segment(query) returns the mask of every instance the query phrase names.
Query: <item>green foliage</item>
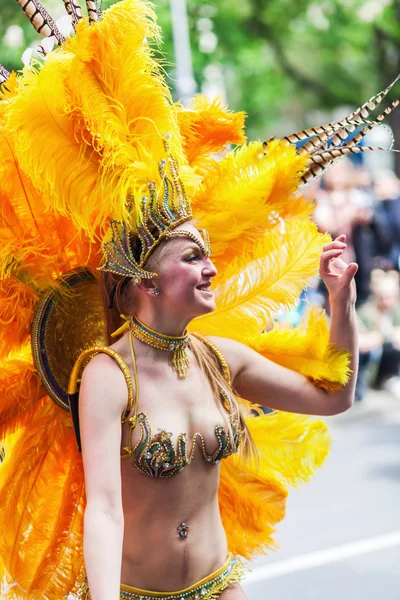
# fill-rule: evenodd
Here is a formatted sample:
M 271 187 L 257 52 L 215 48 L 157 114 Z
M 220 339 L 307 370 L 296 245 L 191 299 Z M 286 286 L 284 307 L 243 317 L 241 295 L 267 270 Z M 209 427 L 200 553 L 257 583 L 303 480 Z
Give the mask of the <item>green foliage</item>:
M 400 0 L 187 0 L 194 75 L 200 92 L 204 84 L 211 65 L 220 70 L 224 78 L 226 98 L 231 108 L 248 112 L 248 132 L 251 137 L 265 138 L 275 134 L 289 133 L 293 123 L 299 127 L 309 123 L 308 117 L 313 110 L 330 109 L 346 104 L 355 105 L 384 87 L 400 70 Z M 0 61 L 8 70 L 21 68 L 21 55 L 25 47 L 38 37 L 14 0 L 0 0 Z M 164 38 L 164 50 L 171 86 L 175 84 L 174 54 L 169 0 L 154 0 Z M 24 33 L 24 48 L 8 48 L 3 36 L 11 24 L 21 25 Z M 203 50 L 204 27 L 216 36 L 216 46 L 209 53 Z M 50 13 L 55 0 L 44 2 Z M 104 0 L 103 8 L 113 4 L 112 0 Z

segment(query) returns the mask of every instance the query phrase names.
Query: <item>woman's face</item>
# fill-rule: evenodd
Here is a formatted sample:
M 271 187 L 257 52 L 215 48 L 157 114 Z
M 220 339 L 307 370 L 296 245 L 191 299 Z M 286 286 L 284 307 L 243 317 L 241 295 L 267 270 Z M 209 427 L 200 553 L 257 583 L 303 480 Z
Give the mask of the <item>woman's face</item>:
M 158 276 L 154 281 L 156 287 L 159 291 L 158 301 L 164 302 L 166 307 L 172 308 L 185 317 L 192 318 L 213 311 L 215 307 L 214 293 L 210 288 L 212 281 L 217 271 L 211 260 L 205 256 L 199 246 L 188 237 L 176 237 L 168 240 L 162 250 L 158 271 Z M 200 232 L 188 221 L 177 228 L 173 231 L 183 230 L 192 233 L 198 240 L 204 244 Z

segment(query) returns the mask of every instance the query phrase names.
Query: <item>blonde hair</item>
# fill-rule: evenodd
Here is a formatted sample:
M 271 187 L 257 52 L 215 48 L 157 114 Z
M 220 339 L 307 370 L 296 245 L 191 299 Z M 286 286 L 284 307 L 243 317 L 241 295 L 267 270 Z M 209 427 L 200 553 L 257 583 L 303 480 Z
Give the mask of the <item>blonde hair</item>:
M 111 337 L 112 333 L 122 326 L 124 322 L 120 315 L 123 314 L 133 314 L 137 307 L 135 307 L 133 288 L 130 278 L 121 276 L 107 271 L 100 271 L 100 290 L 105 320 L 105 337 L 108 345 L 110 345 L 122 336 Z M 147 270 L 157 273 L 162 259 L 167 249 L 165 241 L 161 242 L 150 257 L 145 266 Z M 137 237 L 132 235 L 130 239 L 131 250 L 137 261 L 141 250 Z
M 191 347 L 196 360 L 201 370 L 207 377 L 214 397 L 219 399 L 222 407 L 221 391 L 221 387 L 229 396 L 233 410 L 239 421 L 242 434 L 240 451 L 246 459 L 256 458 L 257 454 L 256 447 L 246 423 L 245 418 L 244 410 L 240 403 L 236 397 L 230 384 L 225 378 L 219 360 L 214 352 L 203 342 L 195 336 L 190 336 Z

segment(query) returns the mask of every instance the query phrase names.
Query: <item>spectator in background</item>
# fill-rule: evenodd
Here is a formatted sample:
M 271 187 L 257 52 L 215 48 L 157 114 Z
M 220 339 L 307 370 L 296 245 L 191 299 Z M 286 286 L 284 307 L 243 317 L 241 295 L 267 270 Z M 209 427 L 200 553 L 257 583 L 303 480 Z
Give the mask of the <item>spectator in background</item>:
M 357 310 L 357 315 L 359 334 L 359 347 L 360 355 L 359 372 L 355 394 L 356 400 L 362 400 L 369 383 L 375 387 L 387 389 L 392 395 L 400 399 L 400 379 L 399 375 L 400 359 L 400 296 L 399 273 L 395 271 L 386 272 L 376 269 L 372 272 L 371 285 L 372 297 Z
M 382 258 L 387 262 L 381 266 L 400 270 L 400 182 L 393 171 L 388 170 L 380 170 L 374 175 L 373 186 L 374 192 L 376 197 L 379 202 L 377 209 L 377 214 L 386 222 L 386 226 L 389 230 L 391 239 L 391 243 L 387 252 L 383 254 Z
M 314 215 L 315 220 L 320 230 L 331 234 L 334 238 L 341 233 L 346 234 L 347 248 L 343 259 L 349 262 L 357 262 L 359 266 L 355 279 L 357 288 L 358 306 L 366 301 L 369 295 L 371 270 L 373 269 L 375 256 L 383 254 L 388 251 L 388 239 L 390 235 L 388 231 L 386 219 L 374 212 L 374 198 L 370 185 L 370 179 L 366 170 L 361 167 L 355 167 L 349 158 L 344 158 L 326 172 L 322 180 L 322 184 L 316 195 L 317 206 Z

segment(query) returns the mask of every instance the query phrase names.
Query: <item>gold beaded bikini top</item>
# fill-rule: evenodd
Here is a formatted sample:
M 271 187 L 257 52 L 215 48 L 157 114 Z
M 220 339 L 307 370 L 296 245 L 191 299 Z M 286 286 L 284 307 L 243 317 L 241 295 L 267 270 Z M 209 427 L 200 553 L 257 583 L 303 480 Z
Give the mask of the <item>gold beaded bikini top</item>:
M 224 389 L 220 389 L 221 402 L 229 418 L 230 428 L 226 429 L 220 425 L 216 425 L 214 431 L 219 444 L 217 448 L 211 455 L 207 450 L 204 438 L 200 432 L 195 432 L 189 444 L 187 433 L 179 433 L 175 447 L 172 442 L 172 433 L 160 428 L 154 436 L 147 414 L 143 412 L 138 412 L 138 379 L 135 355 L 132 340 L 132 334 L 129 332 L 129 337 L 135 383 L 135 392 L 130 407 L 128 402 L 126 415 L 133 411 L 131 416 L 122 420 L 129 423 L 128 445 L 122 449 L 126 452 L 120 458 L 130 458 L 133 465 L 146 475 L 153 477 L 171 477 L 180 472 L 191 463 L 199 439 L 204 460 L 212 465 L 218 465 L 222 459 L 236 452 L 239 446 L 242 433 L 239 416 L 235 410 L 229 395 Z M 223 370 L 225 377 L 229 378 L 229 371 L 225 360 L 217 348 L 208 339 L 196 334 L 216 355 Z M 140 439 L 132 448 L 132 433 L 138 423 L 140 430 Z
M 191 463 L 199 439 L 204 460 L 212 465 L 217 465 L 223 459 L 234 453 L 238 450 L 243 432 L 239 414 L 235 408 L 227 391 L 220 387 L 220 399 L 229 419 L 229 426 L 227 430 L 222 425 L 216 425 L 214 431 L 219 444 L 217 450 L 211 454 L 208 453 L 203 435 L 197 431 L 193 436 L 189 445 L 186 433 L 179 433 L 176 448 L 172 443 L 172 433 L 162 429 L 154 436 L 147 415 L 143 412 L 138 412 L 138 376 L 131 332 L 129 332 L 129 341 L 131 350 L 135 388 L 132 383 L 131 374 L 127 364 L 119 354 L 111 348 L 100 346 L 96 346 L 83 351 L 74 365 L 70 378 L 68 389 L 68 400 L 78 448 L 81 452 L 81 445 L 79 421 L 79 375 L 87 361 L 98 353 L 106 353 L 116 361 L 126 380 L 128 391 L 128 402 L 121 423 L 129 422 L 129 445 L 123 448 L 125 452 L 120 458 L 129 457 L 133 465 L 143 473 L 152 477 L 173 477 Z M 204 343 L 216 357 L 229 389 L 230 385 L 230 375 L 228 366 L 223 356 L 217 347 L 207 338 L 197 333 L 190 334 Z M 136 445 L 132 448 L 132 432 L 138 423 L 141 431 L 140 438 Z

